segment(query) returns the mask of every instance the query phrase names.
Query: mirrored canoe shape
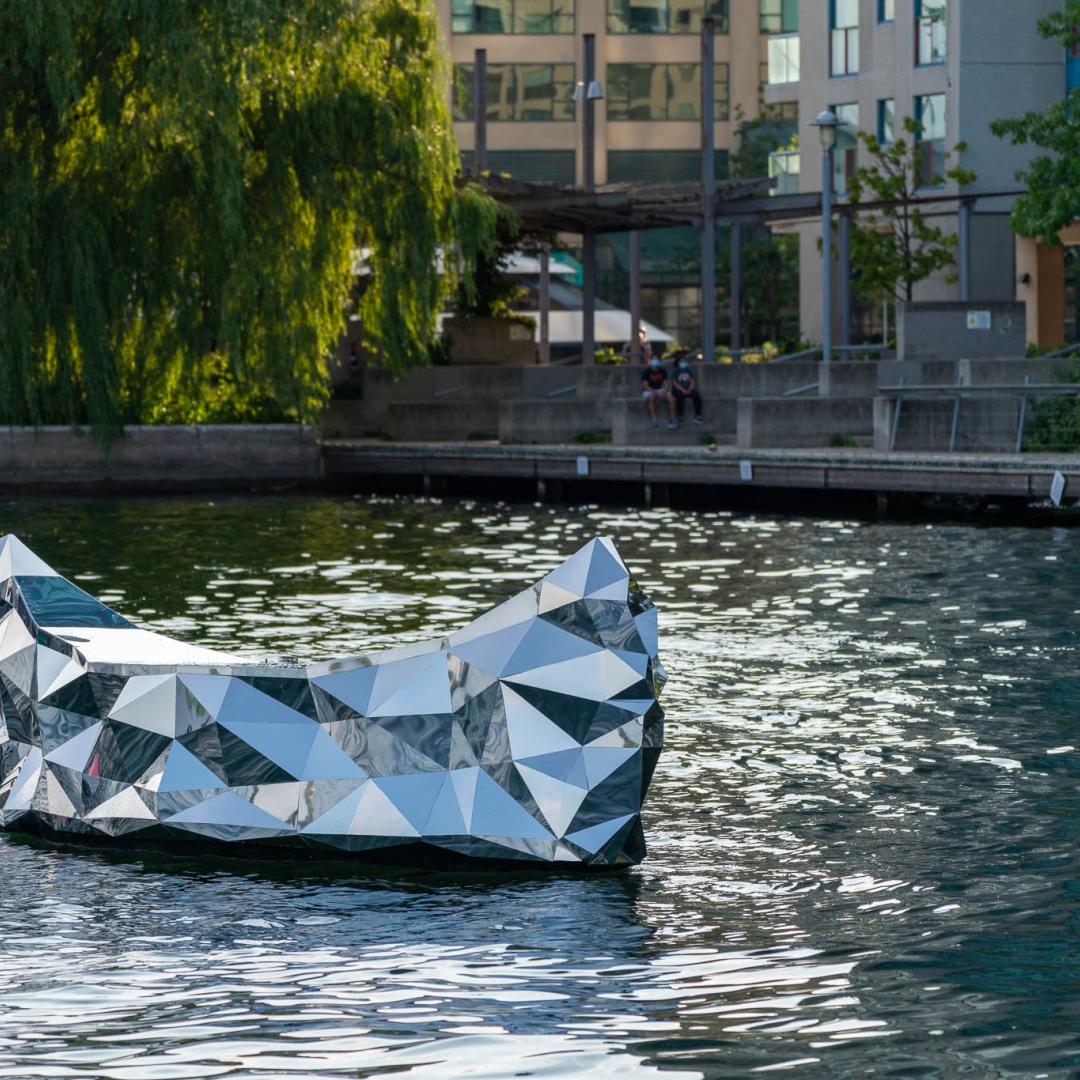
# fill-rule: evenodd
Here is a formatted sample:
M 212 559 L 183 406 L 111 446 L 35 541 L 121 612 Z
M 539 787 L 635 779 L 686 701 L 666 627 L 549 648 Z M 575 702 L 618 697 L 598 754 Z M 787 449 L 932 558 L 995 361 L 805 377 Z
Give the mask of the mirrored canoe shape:
M 657 699 L 666 677 L 658 658 L 656 609 L 634 583 L 610 539 L 594 539 L 538 583 L 445 638 L 389 651 L 293 667 L 256 662 L 180 642 L 137 627 L 52 570 L 13 535 L 0 538 L 0 827 L 53 839 L 200 853 L 225 851 L 319 859 L 331 856 L 410 865 L 471 866 L 483 863 L 615 867 L 638 863 L 646 851 L 639 814 L 662 745 L 663 715 Z

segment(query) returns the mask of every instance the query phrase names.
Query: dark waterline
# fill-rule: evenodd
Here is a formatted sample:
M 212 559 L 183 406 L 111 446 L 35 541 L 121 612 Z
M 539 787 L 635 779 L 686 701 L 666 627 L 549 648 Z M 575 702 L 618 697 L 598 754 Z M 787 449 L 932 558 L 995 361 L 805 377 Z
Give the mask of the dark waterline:
M 54 851 L 0 838 L 0 1076 L 159 1078 L 223 1076 L 525 1076 L 669 1072 L 730 1077 L 765 1070 L 836 1076 L 1073 1076 L 1080 1068 L 1080 955 L 1075 854 L 1080 830 L 1080 733 L 1075 715 L 1080 533 L 1071 530 L 904 525 L 699 513 L 307 496 L 289 498 L 25 500 L 0 504 L 0 532 L 14 531 L 64 574 L 142 624 L 206 645 L 311 659 L 421 639 L 448 630 L 544 573 L 592 534 L 609 533 L 660 608 L 669 733 L 646 813 L 649 859 L 628 874 L 592 878 L 349 872 Z

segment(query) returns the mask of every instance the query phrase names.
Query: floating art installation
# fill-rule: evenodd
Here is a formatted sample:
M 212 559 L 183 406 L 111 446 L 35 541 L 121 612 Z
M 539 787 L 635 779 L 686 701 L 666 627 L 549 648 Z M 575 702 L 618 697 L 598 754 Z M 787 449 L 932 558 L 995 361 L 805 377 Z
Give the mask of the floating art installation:
M 662 744 L 663 714 L 657 699 L 666 677 L 657 656 L 657 611 L 634 583 L 610 540 L 594 539 L 541 581 L 446 638 L 390 651 L 292 667 L 256 663 L 142 630 L 52 570 L 13 535 L 0 538 L 0 827 L 45 838 L 190 852 L 228 851 L 302 858 L 339 857 L 414 865 L 465 866 L 490 862 L 602 867 L 633 865 L 644 856 L 641 808 Z

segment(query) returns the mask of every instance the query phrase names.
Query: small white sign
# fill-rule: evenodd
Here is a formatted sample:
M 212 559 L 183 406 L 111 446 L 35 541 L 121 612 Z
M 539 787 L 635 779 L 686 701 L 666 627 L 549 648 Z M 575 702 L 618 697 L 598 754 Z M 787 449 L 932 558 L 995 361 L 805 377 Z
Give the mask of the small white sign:
M 576 472 L 578 476 L 585 477 L 589 476 L 589 460 L 587 456 L 578 456 L 576 460 Z
M 970 331 L 988 331 L 992 329 L 992 313 L 989 311 L 967 311 L 967 329 Z
M 739 465 L 740 480 L 747 482 L 752 481 L 753 477 L 753 468 L 752 463 L 748 460 L 742 460 Z
M 1050 488 L 1050 498 L 1055 507 L 1060 507 L 1066 488 L 1066 478 L 1060 471 L 1056 471 L 1053 476 Z

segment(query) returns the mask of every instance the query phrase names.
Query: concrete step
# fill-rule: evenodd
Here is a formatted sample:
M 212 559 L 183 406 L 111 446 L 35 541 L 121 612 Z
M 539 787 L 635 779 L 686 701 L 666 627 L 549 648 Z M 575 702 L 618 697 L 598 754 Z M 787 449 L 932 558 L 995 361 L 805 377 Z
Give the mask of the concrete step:
M 491 400 L 450 401 L 444 400 L 400 401 L 389 403 L 387 410 L 388 431 L 392 438 L 399 441 L 462 441 L 496 438 L 499 430 L 499 402 Z
M 613 444 L 621 446 L 702 445 L 710 435 L 714 439 L 733 438 L 735 433 L 736 402 L 709 398 L 705 400 L 701 427 L 692 422 L 692 406 L 688 405 L 681 427 L 673 430 L 667 428 L 668 418 L 666 408 L 658 407 L 658 427 L 653 429 L 644 403 L 639 399 L 619 399 L 611 403 Z

